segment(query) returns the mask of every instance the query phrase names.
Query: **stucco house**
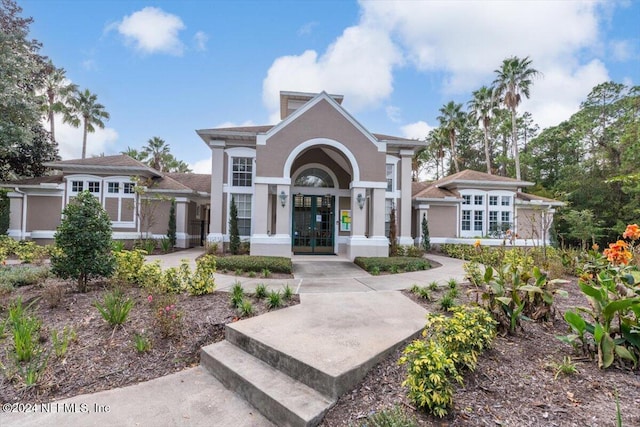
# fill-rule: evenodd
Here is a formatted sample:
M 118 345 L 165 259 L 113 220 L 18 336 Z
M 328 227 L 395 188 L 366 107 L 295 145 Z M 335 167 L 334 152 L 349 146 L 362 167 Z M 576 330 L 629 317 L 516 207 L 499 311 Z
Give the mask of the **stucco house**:
M 522 188 L 534 185 L 530 182 L 469 170 L 465 170 L 430 183 L 420 182 L 413 182 L 412 202 L 414 210 L 414 235 L 421 236 L 421 224 L 423 216 L 427 218 L 431 244 L 456 243 L 469 243 L 469 239 L 482 239 L 483 245 L 499 245 L 508 240 L 510 244 L 520 246 L 541 245 L 550 241 L 549 231 L 556 208 L 562 206 L 562 202 L 522 192 Z
M 115 240 L 133 240 L 142 237 L 162 238 L 167 232 L 170 200 L 176 199 L 178 247 L 201 245 L 206 241 L 219 243 L 219 251 L 229 242 L 229 213 L 232 200 L 237 206 L 240 237 L 249 243 L 252 255 L 339 254 L 352 259 L 358 256 L 387 256 L 391 209 L 395 207 L 399 245 L 421 244 L 421 219 L 428 219 L 430 239 L 433 244 L 471 242 L 482 237 L 484 244 L 502 244 L 505 238 L 518 245 L 540 244 L 549 240 L 548 232 L 555 209 L 561 202 L 524 193 L 520 190 L 533 183 L 467 170 L 430 183 L 412 182 L 412 157 L 426 142 L 372 133 L 361 125 L 342 105 L 342 95 L 280 92 L 280 122 L 275 125 L 202 129 L 196 131 L 212 152 L 212 174 L 183 174 L 159 172 L 125 155 L 109 156 L 47 163 L 57 174 L 0 184 L 9 189 L 11 213 L 9 234 L 15 238 L 50 242 L 61 219 L 62 208 L 80 191 L 88 190 L 98 197 L 112 220 Z
M 128 241 L 144 238 L 159 238 L 167 234 L 171 198 L 176 200 L 176 212 L 177 246 L 183 248 L 202 243 L 206 237 L 209 200 L 210 174 L 161 173 L 126 155 L 116 155 L 47 163 L 46 165 L 57 173 L 47 176 L 21 180 L 0 184 L 9 190 L 10 206 L 10 222 L 8 234 L 17 239 L 31 239 L 43 244 L 52 242 L 55 231 L 61 221 L 63 209 L 78 192 L 88 190 L 100 200 L 112 222 L 114 239 Z

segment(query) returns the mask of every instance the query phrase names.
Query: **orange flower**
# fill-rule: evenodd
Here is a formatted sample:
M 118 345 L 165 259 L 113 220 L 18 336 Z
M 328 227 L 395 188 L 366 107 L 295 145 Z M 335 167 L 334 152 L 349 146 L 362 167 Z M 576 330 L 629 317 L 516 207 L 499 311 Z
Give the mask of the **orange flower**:
M 628 249 L 628 245 L 624 240 L 619 240 L 615 243 L 610 243 L 608 249 L 605 249 L 603 253 L 612 264 L 616 265 L 620 264 L 627 265 L 632 258 L 632 253 Z
M 596 243 L 595 242 L 592 246 L 592 250 L 597 251 L 599 250 L 599 245 Z
M 473 245 L 476 249 L 477 248 L 481 246 L 481 243 L 479 239 L 475 241 Z
M 638 225 L 636 224 L 628 224 L 625 231 L 623 234 L 623 238 L 629 239 L 632 240 L 636 240 L 640 239 L 640 229 Z

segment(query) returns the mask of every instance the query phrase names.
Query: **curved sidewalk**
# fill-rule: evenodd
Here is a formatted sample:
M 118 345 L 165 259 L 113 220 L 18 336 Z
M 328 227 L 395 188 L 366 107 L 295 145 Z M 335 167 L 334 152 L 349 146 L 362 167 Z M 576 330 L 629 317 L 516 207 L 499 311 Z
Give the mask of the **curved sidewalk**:
M 433 268 L 428 270 L 386 275 L 373 276 L 360 268 L 347 259 L 336 256 L 293 256 L 294 272 L 294 278 L 284 279 L 261 278 L 261 277 L 250 278 L 218 273 L 215 275 L 217 290 L 227 290 L 236 283 L 240 283 L 245 289 L 251 291 L 259 284 L 264 284 L 270 289 L 282 288 L 288 285 L 297 293 L 369 292 L 407 289 L 414 285 L 423 286 L 435 281 L 443 286 L 450 278 L 462 283 L 465 279 L 465 274 L 463 268 L 464 261 L 443 256 L 428 254 L 426 258 L 435 263 Z M 183 259 L 188 260 L 192 268 L 195 268 L 195 259 L 203 253 L 203 248 L 194 248 L 169 254 L 148 256 L 147 261 L 159 260 L 163 268 L 179 266 Z

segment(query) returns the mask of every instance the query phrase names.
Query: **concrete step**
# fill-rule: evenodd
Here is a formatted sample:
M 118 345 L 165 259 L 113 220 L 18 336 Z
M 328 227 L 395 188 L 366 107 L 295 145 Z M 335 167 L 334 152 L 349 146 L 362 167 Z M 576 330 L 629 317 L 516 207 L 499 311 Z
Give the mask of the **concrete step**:
M 226 327 L 226 340 L 241 349 L 247 353 L 309 387 L 318 391 L 326 396 L 336 399 L 345 391 L 338 387 L 336 375 L 316 368 L 278 349 L 271 347 L 263 342 L 257 336 L 250 336 L 228 324 Z
M 227 387 L 243 397 L 267 418 L 278 426 L 315 426 L 319 424 L 327 410 L 333 405 L 335 401 L 267 364 L 244 351 L 226 340 L 201 348 L 201 364 L 205 367 L 220 381 Z

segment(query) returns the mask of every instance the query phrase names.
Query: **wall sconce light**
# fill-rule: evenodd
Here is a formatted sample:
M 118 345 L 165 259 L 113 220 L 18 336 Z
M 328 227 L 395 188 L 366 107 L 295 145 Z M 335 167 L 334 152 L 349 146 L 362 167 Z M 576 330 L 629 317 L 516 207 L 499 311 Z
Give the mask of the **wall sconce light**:
M 283 207 L 284 207 L 286 203 L 287 195 L 284 191 L 281 191 L 280 195 L 279 196 L 282 208 Z
M 358 193 L 356 199 L 358 205 L 361 210 L 363 209 L 365 201 L 365 199 L 361 193 Z

